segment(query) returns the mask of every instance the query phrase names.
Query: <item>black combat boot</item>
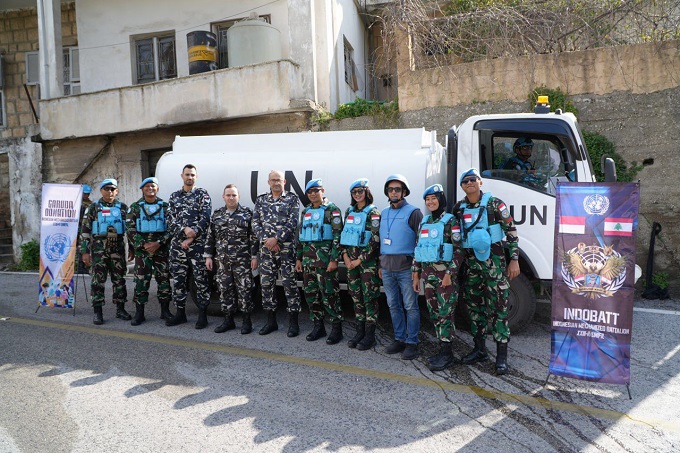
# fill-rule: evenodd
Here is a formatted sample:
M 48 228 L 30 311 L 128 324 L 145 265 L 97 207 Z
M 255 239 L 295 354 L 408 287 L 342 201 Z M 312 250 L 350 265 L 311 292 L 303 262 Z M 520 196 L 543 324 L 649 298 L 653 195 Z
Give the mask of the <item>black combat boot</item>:
M 145 306 L 142 304 L 136 303 L 136 311 L 134 317 L 134 318 L 131 322 L 132 327 L 133 326 L 137 326 L 141 324 L 145 321 L 145 316 L 144 312 Z
M 275 310 L 269 310 L 267 314 L 267 323 L 263 326 L 259 332 L 260 335 L 266 335 L 278 330 L 278 327 Z
M 289 325 L 287 335 L 290 338 L 298 336 L 300 331 L 298 319 L 299 319 L 299 312 L 289 312 Z
M 428 368 L 432 371 L 440 371 L 444 370 L 454 364 L 454 357 L 452 351 L 452 343 L 440 341 L 440 352 L 437 354 L 429 358 L 429 364 Z
M 462 358 L 462 363 L 468 365 L 476 363 L 488 359 L 488 354 L 485 342 L 485 338 L 480 335 L 476 335 L 474 338 L 474 347 L 472 351 L 468 354 Z
M 376 324 L 368 324 L 366 328 L 365 334 L 361 340 L 356 347 L 357 350 L 364 351 L 372 348 L 375 344 L 375 334 Z
M 96 325 L 101 325 L 104 323 L 102 306 L 96 306 L 98 307 L 93 307 L 94 309 L 94 314 L 93 323 Z
M 231 313 L 227 313 L 224 320 L 219 326 L 217 326 L 214 330 L 215 333 L 222 333 L 236 328 L 233 316 Z
M 326 341 L 327 344 L 332 345 L 336 344 L 341 341 L 343 337 L 342 328 L 342 322 L 340 321 L 333 323 L 332 322 L 331 331 Z
M 354 337 L 348 341 L 348 348 L 356 348 L 360 341 L 364 338 L 366 325 L 365 321 L 359 321 L 357 324 L 356 333 Z
M 187 320 L 184 307 L 178 307 L 175 315 L 171 318 L 167 320 L 166 321 L 166 326 L 175 326 L 180 324 L 187 323 Z
M 174 315 L 170 312 L 169 307 L 169 301 L 165 301 L 160 303 L 161 308 L 161 312 L 160 319 L 167 320 L 171 319 Z
M 244 313 L 242 317 L 242 323 L 241 334 L 249 334 L 253 331 L 252 324 L 250 313 Z
M 125 310 L 124 305 L 124 301 L 123 303 L 119 303 L 117 304 L 116 317 L 122 320 L 127 321 L 132 319 L 132 316 Z
M 495 366 L 497 375 L 504 375 L 508 372 L 507 357 L 507 343 L 497 342 L 497 351 L 496 362 Z
M 198 319 L 195 325 L 195 329 L 203 329 L 208 326 L 207 313 L 207 307 L 199 307 L 199 312 Z
M 311 333 L 306 336 L 306 341 L 315 341 L 321 338 L 326 336 L 326 332 L 323 320 L 315 320 L 313 329 Z

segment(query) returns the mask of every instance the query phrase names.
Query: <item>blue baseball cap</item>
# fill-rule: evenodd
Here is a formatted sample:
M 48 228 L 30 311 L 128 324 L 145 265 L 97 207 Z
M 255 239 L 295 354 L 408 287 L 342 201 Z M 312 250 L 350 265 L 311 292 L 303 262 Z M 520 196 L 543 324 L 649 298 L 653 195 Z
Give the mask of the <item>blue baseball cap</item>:
M 364 178 L 360 178 L 351 183 L 349 190 L 350 192 L 354 189 L 358 187 L 364 188 L 368 187 L 369 181 L 368 179 Z
M 90 185 L 86 184 L 84 184 L 82 189 L 84 194 L 90 194 L 92 191 L 92 189 Z
M 102 181 L 100 185 L 100 189 L 101 189 L 106 186 L 111 185 L 117 188 L 118 186 L 117 180 L 113 178 L 107 178 Z
M 312 188 L 319 187 L 323 188 L 323 183 L 322 179 L 312 179 L 306 184 L 305 188 L 305 192 Z
M 428 195 L 432 195 L 438 193 L 443 193 L 443 186 L 440 184 L 435 184 L 425 189 L 425 190 L 423 194 L 423 199 L 425 199 Z
M 157 185 L 158 185 L 158 179 L 154 177 L 147 177 L 147 178 L 143 180 L 139 187 L 141 190 L 146 184 L 150 183 L 153 183 Z
M 468 176 L 475 176 L 479 179 L 481 180 L 481 176 L 479 172 L 476 168 L 470 168 L 470 169 L 462 173 L 460 177 L 459 184 L 462 185 L 463 183 L 463 179 Z

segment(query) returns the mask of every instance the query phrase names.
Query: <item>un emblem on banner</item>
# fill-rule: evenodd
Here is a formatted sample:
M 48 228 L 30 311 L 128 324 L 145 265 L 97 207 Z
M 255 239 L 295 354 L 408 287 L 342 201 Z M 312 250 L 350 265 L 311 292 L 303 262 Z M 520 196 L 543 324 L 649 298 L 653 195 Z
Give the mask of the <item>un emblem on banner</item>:
M 583 205 L 585 211 L 589 214 L 602 215 L 607 212 L 610 204 L 608 197 L 600 194 L 594 194 L 584 198 Z
M 610 246 L 601 247 L 594 245 L 588 246 L 584 243 L 579 243 L 577 247 L 563 253 L 561 272 L 563 280 L 573 293 L 591 299 L 597 299 L 601 297 L 611 297 L 621 288 L 626 277 L 626 259 Z
M 66 260 L 70 250 L 68 237 L 65 234 L 59 233 L 47 236 L 44 242 L 44 248 L 46 256 L 50 261 L 57 261 L 62 262 Z

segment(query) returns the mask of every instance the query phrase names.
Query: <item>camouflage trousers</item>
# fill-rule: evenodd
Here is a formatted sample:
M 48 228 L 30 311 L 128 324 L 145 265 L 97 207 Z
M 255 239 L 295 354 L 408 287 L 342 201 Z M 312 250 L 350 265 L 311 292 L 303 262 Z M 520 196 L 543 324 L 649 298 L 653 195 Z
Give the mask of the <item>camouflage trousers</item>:
M 204 247 L 204 243 L 192 243 L 188 249 L 183 249 L 179 240 L 173 240 L 170 249 L 170 272 L 173 282 L 173 297 L 175 304 L 179 308 L 185 308 L 188 292 L 187 277 L 190 270 L 193 276 L 196 288 L 196 305 L 200 308 L 207 308 L 210 302 L 210 289 L 207 271 L 205 264 L 205 258 L 203 257 Z
M 341 322 L 343 319 L 339 295 L 339 290 L 338 271 L 327 272 L 326 266 L 318 261 L 314 261 L 309 264 L 303 261 L 303 280 L 305 297 L 310 311 L 310 319 L 313 321 L 322 321 L 327 313 L 331 323 Z
M 348 270 L 348 292 L 352 299 L 353 303 L 356 321 L 371 324 L 376 324 L 379 313 L 379 302 L 381 281 L 378 272 L 377 264 L 374 259 L 353 269 Z
M 455 274 L 451 279 L 451 285 L 444 287 L 441 284 L 445 276 L 445 270 L 438 270 L 430 264 L 423 267 L 422 278 L 424 281 L 424 291 L 427 305 L 431 320 L 435 328 L 436 337 L 441 341 L 446 342 L 452 341 L 455 332 L 454 315 L 458 297 L 458 282 Z
M 260 249 L 259 258 L 259 268 L 262 296 L 262 305 L 265 310 L 275 310 L 277 306 L 277 302 L 275 298 L 275 286 L 279 271 L 280 270 L 289 312 L 300 312 L 300 297 L 296 279 L 295 268 L 296 257 L 294 243 L 286 243 L 278 253 L 273 253 L 263 245 Z
M 158 285 L 157 296 L 160 303 L 170 302 L 172 298 L 169 271 L 167 247 L 161 246 L 155 253 L 151 254 L 145 251 L 135 250 L 135 257 L 134 280 L 135 281 L 134 302 L 143 305 L 148 302 L 149 294 L 149 288 L 152 276 L 154 277 Z
M 509 283 L 505 274 L 506 263 L 504 257 L 492 253 L 489 259 L 485 262 L 478 261 L 473 255 L 466 258 L 467 272 L 464 288 L 465 298 L 468 304 L 471 323 L 471 332 L 474 337 L 478 334 L 482 336 L 486 335 L 489 323 L 494 340 L 498 342 L 508 342 L 510 335 L 508 324 L 508 316 L 509 312 L 508 305 Z
M 92 307 L 104 306 L 105 302 L 105 284 L 109 273 L 111 278 L 113 293 L 113 304 L 125 303 L 127 299 L 127 290 L 124 277 L 127 271 L 125 251 L 122 245 L 112 248 L 105 245 L 107 241 L 101 241 L 94 239 L 91 246 L 91 259 L 92 263 L 91 276 L 91 287 Z
M 230 260 L 217 258 L 218 267 L 216 276 L 220 291 L 221 310 L 224 314 L 229 313 L 233 314 L 239 309 L 244 313 L 251 313 L 253 309 L 252 295 L 253 287 L 253 277 L 250 265 L 250 259 Z

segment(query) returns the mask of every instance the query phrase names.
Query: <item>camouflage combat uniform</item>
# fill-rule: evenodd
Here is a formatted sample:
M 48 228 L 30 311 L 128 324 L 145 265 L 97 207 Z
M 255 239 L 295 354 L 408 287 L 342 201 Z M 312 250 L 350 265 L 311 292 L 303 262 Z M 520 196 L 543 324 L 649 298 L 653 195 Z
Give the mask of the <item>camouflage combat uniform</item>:
M 80 222 L 78 227 L 78 231 L 76 248 L 77 252 L 76 269 L 76 273 L 81 274 L 88 273 L 88 270 L 82 260 L 81 246 L 82 236 L 82 226 L 87 209 L 91 206 L 93 200 L 83 198 L 80 210 Z
M 127 271 L 125 249 L 125 219 L 128 207 L 116 199 L 110 204 L 101 199 L 91 204 L 86 210 L 81 227 L 82 229 L 81 254 L 91 254 L 91 294 L 93 307 L 102 307 L 105 303 L 105 283 L 110 272 L 113 291 L 113 304 L 125 304 L 127 297 L 127 291 L 124 277 Z M 98 215 L 118 217 L 114 214 L 116 209 L 120 210 L 120 223 L 121 233 L 117 233 L 115 227 L 108 227 L 108 234 L 103 234 L 93 230 L 93 226 L 98 222 Z
M 251 313 L 253 309 L 252 297 L 253 283 L 253 277 L 250 264 L 252 258 L 257 257 L 257 242 L 251 228 L 252 210 L 239 204 L 236 210 L 230 214 L 226 206 L 215 211 L 212 215 L 211 221 L 207 236 L 204 257 L 214 258 L 217 267 L 217 278 L 220 290 L 220 296 L 222 312 L 234 314 L 239 309 L 244 313 Z
M 333 239 L 310 242 L 298 241 L 297 250 L 297 259 L 302 261 L 304 293 L 310 310 L 310 320 L 315 321 L 322 321 L 326 312 L 329 316 L 331 323 L 335 324 L 342 321 L 342 311 L 340 303 L 338 273 L 337 269 L 331 272 L 326 271 L 330 261 L 338 261 L 340 257 L 340 247 L 339 243 L 343 225 L 341 211 L 336 205 L 323 198 L 321 206 L 325 207 L 323 223 L 331 226 Z M 311 203 L 302 211 L 301 220 L 312 208 Z
M 466 278 L 463 293 L 468 304 L 470 314 L 472 335 L 484 337 L 487 331 L 488 320 L 491 320 L 491 332 L 496 342 L 505 343 L 509 340 L 510 332 L 508 325 L 508 304 L 509 282 L 506 275 L 507 263 L 503 245 L 501 241 L 491 244 L 491 250 L 489 259 L 483 262 L 477 259 L 472 249 L 463 249 L 465 258 Z M 493 217 L 488 220 L 490 225 L 499 224 L 506 236 L 506 241 L 509 255 L 511 259 L 517 259 L 519 255 L 518 238 L 515 224 L 506 205 L 499 199 L 492 196 L 487 205 L 493 213 Z M 480 206 L 480 202 L 470 204 L 466 196 L 463 201 L 467 202 L 469 208 L 476 208 Z M 460 201 L 453 208 L 454 213 L 460 212 Z M 461 230 L 464 230 L 464 222 L 461 222 Z M 484 193 L 480 192 L 480 201 Z
M 270 311 L 275 310 L 277 305 L 275 297 L 274 289 L 279 269 L 281 274 L 289 312 L 300 312 L 300 299 L 295 272 L 295 234 L 297 229 L 300 204 L 298 196 L 291 192 L 283 192 L 279 198 L 275 200 L 270 191 L 257 197 L 253 213 L 252 228 L 259 245 L 259 268 L 263 309 Z M 277 253 L 272 252 L 262 244 L 268 237 L 276 237 L 281 250 Z
M 370 325 L 377 322 L 379 311 L 379 303 L 381 280 L 378 273 L 378 264 L 380 252 L 380 212 L 378 208 L 374 207 L 367 213 L 365 225 L 366 234 L 370 235 L 369 243 L 365 247 L 340 245 L 340 255 L 346 253 L 351 261 L 358 259 L 361 260 L 361 265 L 348 270 L 348 290 L 353 302 L 356 322 L 365 322 Z M 348 218 L 361 211 L 355 205 L 348 208 L 345 214 L 345 223 L 349 222 Z
M 424 283 L 424 291 L 429 313 L 434 326 L 437 338 L 443 342 L 451 342 L 455 332 L 454 315 L 458 297 L 458 270 L 464 257 L 460 245 L 460 229 L 458 220 L 453 215 L 444 226 L 444 244 L 453 244 L 453 257 L 450 261 L 422 262 L 413 261 L 412 272 L 418 272 Z M 446 212 L 442 213 L 435 221 L 430 220 L 431 215 L 424 218 L 420 225 L 441 223 Z M 444 287 L 441 284 L 446 274 L 451 276 L 451 285 Z M 422 237 L 422 227 L 418 238 Z
M 137 221 L 141 216 L 142 204 L 147 205 L 143 197 L 130 206 L 126 219 L 127 233 L 134 252 L 135 259 L 134 278 L 135 282 L 134 303 L 145 305 L 148 301 L 150 281 L 153 275 L 158 285 L 157 296 L 161 305 L 171 302 L 172 297 L 168 264 L 170 235 L 167 230 L 167 216 L 168 204 L 159 198 L 154 202 L 160 206 L 160 210 L 152 214 L 154 218 L 160 218 L 162 210 L 166 218 L 166 231 L 143 233 L 137 229 Z M 144 248 L 144 243 L 158 242 L 161 246 L 153 253 L 147 252 Z
M 210 290 L 207 272 L 203 256 L 206 236 L 212 211 L 211 198 L 205 189 L 196 187 L 190 192 L 186 192 L 182 189 L 175 192 L 170 196 L 167 214 L 167 230 L 171 238 L 170 247 L 170 271 L 173 281 L 173 298 L 178 308 L 185 308 L 187 296 L 187 275 L 190 267 L 196 284 L 197 296 L 196 304 L 200 308 L 207 308 L 210 302 Z M 181 247 L 181 243 L 187 238 L 183 231 L 185 227 L 189 227 L 196 231 L 196 237 L 186 250 Z

